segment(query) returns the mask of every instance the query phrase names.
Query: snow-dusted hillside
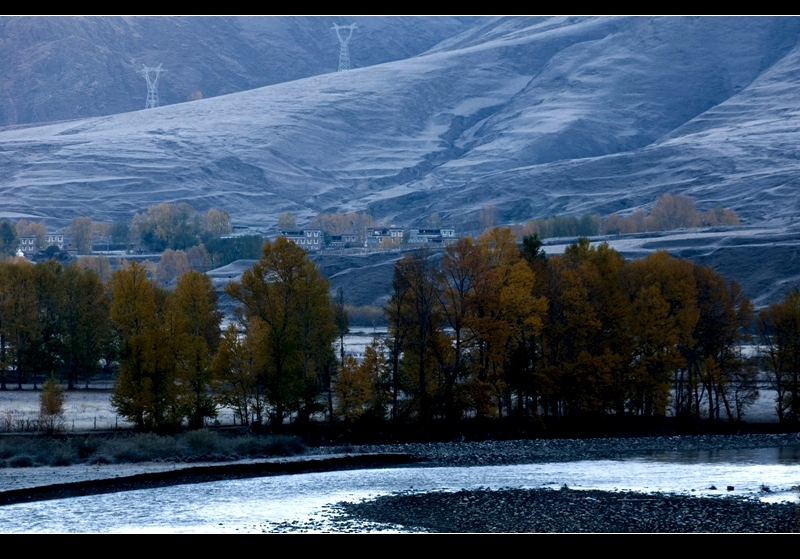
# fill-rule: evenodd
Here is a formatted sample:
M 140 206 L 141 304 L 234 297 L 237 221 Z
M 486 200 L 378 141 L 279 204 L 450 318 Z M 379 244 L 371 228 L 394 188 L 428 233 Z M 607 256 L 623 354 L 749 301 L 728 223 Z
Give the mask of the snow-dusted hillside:
M 321 210 L 368 210 L 377 219 L 413 225 L 437 211 L 446 222 L 469 230 L 483 205 L 496 205 L 501 222 L 555 214 L 615 211 L 647 206 L 665 192 L 690 194 L 702 210 L 721 202 L 751 222 L 794 217 L 797 211 L 796 180 L 800 116 L 797 111 L 800 75 L 799 18 L 480 18 L 467 26 L 460 20 L 442 42 L 418 56 L 339 73 L 321 74 L 238 93 L 140 111 L 0 131 L 0 212 L 65 221 L 82 214 L 98 219 L 124 219 L 154 203 L 185 200 L 200 210 L 213 206 L 228 209 L 235 223 L 271 229 L 282 211 L 295 212 L 301 224 Z M 401 43 L 399 31 L 385 27 L 384 34 Z M 404 32 L 416 37 L 409 23 Z
M 213 97 L 337 70 L 340 44 L 331 28 L 334 23 L 342 25 L 358 24 L 350 44 L 351 64 L 358 68 L 417 55 L 468 27 L 475 17 L 416 18 L 406 17 L 0 17 L 0 126 L 106 115 L 142 109 L 145 105 L 146 83 L 137 72 L 144 65 L 155 67 L 162 63 L 167 72 L 160 80 L 159 91 L 161 106 L 204 97 Z

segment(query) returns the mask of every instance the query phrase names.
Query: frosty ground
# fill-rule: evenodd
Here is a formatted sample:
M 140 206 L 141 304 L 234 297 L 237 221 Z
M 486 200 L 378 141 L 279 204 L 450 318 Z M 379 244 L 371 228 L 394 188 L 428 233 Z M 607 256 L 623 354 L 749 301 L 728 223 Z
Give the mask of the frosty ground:
M 109 386 L 104 389 L 79 390 L 67 391 L 64 409 L 64 427 L 67 432 L 84 432 L 96 430 L 105 431 L 120 428 L 132 428 L 133 425 L 117 414 L 110 402 L 111 391 Z M 8 425 L 10 421 L 34 420 L 38 417 L 40 391 L 31 390 L 32 385 L 22 385 L 27 389 L 0 391 L 0 433 L 9 431 Z M 777 422 L 775 407 L 775 392 L 771 390 L 761 390 L 759 398 L 747 411 L 744 416 L 744 421 L 752 423 L 770 423 Z M 232 409 L 222 408 L 213 424 L 222 426 L 234 425 L 234 415 Z

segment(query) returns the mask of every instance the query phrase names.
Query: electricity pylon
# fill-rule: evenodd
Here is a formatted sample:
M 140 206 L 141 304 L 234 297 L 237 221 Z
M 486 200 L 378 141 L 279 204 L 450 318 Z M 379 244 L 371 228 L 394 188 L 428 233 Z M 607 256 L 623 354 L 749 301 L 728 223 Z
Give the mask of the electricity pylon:
M 138 72 L 144 75 L 147 83 L 148 89 L 146 104 L 145 109 L 151 109 L 159 106 L 159 101 L 157 87 L 160 73 L 167 71 L 162 68 L 162 63 L 157 67 L 148 67 L 143 64 L 143 69 Z M 155 73 L 155 77 L 151 77 L 151 73 Z
M 345 71 L 350 69 L 349 42 L 353 34 L 354 29 L 356 29 L 356 23 L 354 23 L 349 26 L 340 26 L 334 23 L 332 29 L 336 31 L 336 34 L 340 44 L 339 66 L 338 71 L 340 72 Z M 340 33 L 340 29 L 350 29 L 347 37 L 343 38 Z

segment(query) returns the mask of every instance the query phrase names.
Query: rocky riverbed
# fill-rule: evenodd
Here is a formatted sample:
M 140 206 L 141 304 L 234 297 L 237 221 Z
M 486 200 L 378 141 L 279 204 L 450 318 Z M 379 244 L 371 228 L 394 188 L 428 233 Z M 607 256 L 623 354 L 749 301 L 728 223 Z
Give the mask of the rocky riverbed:
M 723 496 L 713 498 L 678 495 L 564 489 L 560 490 L 541 489 L 478 490 L 454 492 L 407 493 L 384 496 L 358 503 L 341 503 L 335 508 L 334 520 L 355 525 L 371 522 L 400 525 L 406 530 L 442 532 L 798 532 L 798 506 L 792 503 L 765 503 L 758 500 Z M 572 461 L 638 457 L 655 453 L 675 451 L 713 451 L 780 447 L 790 450 L 800 448 L 800 434 L 796 434 L 723 436 L 725 435 L 599 439 L 565 439 L 413 444 L 352 447 L 351 452 L 405 452 L 436 466 L 468 466 Z
M 704 498 L 676 495 L 565 489 L 560 490 L 542 489 L 513 489 L 492 491 L 488 490 L 389 495 L 358 503 L 343 503 L 338 506 L 336 519 L 346 523 L 355 520 L 400 525 L 406 529 L 433 532 L 525 532 L 548 533 L 558 532 L 627 533 L 632 532 L 669 533 L 705 532 L 718 533 L 772 532 L 798 532 L 797 505 L 788 503 L 769 503 L 732 497 Z

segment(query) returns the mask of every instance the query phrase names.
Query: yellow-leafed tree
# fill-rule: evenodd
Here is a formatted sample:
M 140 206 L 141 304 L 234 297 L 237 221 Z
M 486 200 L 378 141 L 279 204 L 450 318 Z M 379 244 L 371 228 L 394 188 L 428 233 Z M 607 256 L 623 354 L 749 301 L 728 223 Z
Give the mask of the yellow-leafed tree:
M 178 341 L 178 376 L 183 388 L 181 395 L 181 406 L 190 428 L 202 428 L 205 418 L 216 417 L 216 407 L 209 392 L 212 380 L 211 361 L 220 340 L 220 324 L 223 314 L 217 310 L 217 294 L 208 276 L 195 271 L 189 271 L 179 278 L 174 294 L 178 326 L 176 334 Z
M 289 412 L 308 410 L 308 391 L 313 387 L 312 376 L 316 377 L 331 356 L 332 344 L 337 334 L 327 280 L 321 277 L 315 264 L 309 260 L 304 250 L 285 238 L 279 236 L 274 243 L 267 241 L 263 247 L 261 259 L 242 275 L 241 282 L 231 282 L 226 288 L 226 293 L 241 304 L 249 329 L 256 327 L 261 333 L 262 342 L 256 349 L 255 361 L 267 400 L 271 407 L 273 423 L 280 426 Z
M 177 345 L 175 333 L 178 327 L 171 295 L 155 286 L 146 276 L 145 267 L 133 262 L 129 267 L 119 270 L 113 274 L 110 284 L 112 295 L 111 318 L 119 338 L 120 368 L 111 401 L 120 414 L 136 424 L 139 430 L 171 428 L 181 424 L 182 416 L 179 407 L 180 386 L 176 374 Z

